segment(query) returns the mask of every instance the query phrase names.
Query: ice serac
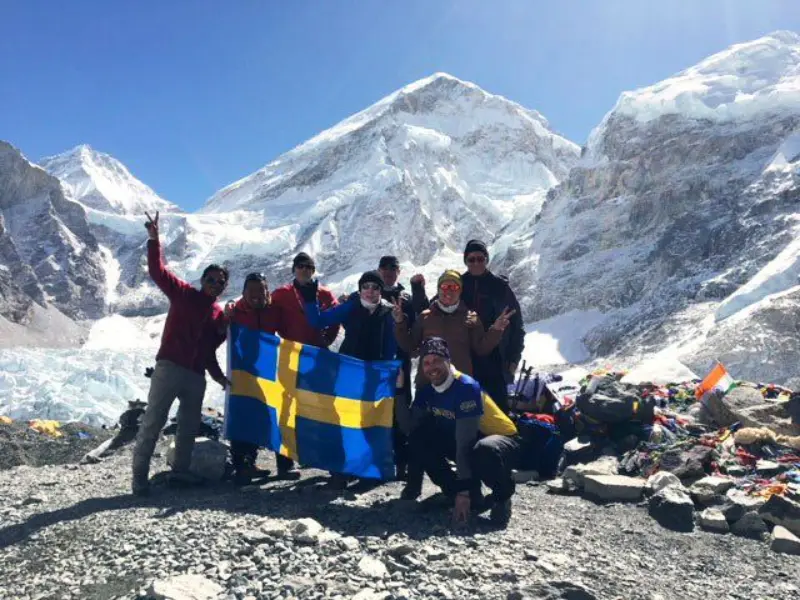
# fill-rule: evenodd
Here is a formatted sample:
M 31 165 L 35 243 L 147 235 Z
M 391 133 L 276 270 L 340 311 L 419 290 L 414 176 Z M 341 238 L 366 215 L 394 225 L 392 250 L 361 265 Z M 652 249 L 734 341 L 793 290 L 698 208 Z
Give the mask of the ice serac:
M 752 333 L 765 342 L 781 321 L 757 303 L 796 285 L 797 206 L 800 202 L 800 163 L 791 151 L 800 123 L 800 36 L 780 31 L 753 42 L 734 46 L 654 86 L 626 93 L 590 137 L 581 160 L 563 183 L 551 190 L 535 224 L 512 245 L 511 278 L 521 293 L 526 320 L 535 321 L 571 311 L 601 310 L 607 318 L 583 339 L 594 356 L 641 355 L 685 342 L 706 342 L 683 346 L 684 360 L 699 373 L 706 372 L 709 356 L 723 360 L 754 342 L 749 334 L 734 340 L 721 335 L 725 319 L 745 309 L 758 311 L 760 324 Z M 755 369 L 763 355 L 755 351 L 746 359 L 738 357 L 736 377 L 769 374 Z M 800 341 L 788 342 L 787 346 L 772 349 L 776 363 L 800 350 Z
M 446 74 L 437 74 L 403 88 L 290 151 L 253 174 L 225 188 L 210 199 L 203 210 L 204 216 L 239 211 L 258 214 L 260 228 L 269 230 L 274 243 L 268 255 L 278 264 L 300 248 L 314 253 L 326 277 L 335 280 L 373 266 L 377 255 L 391 252 L 417 268 L 430 265 L 432 270 L 459 265 L 458 258 L 466 240 L 478 236 L 490 242 L 512 221 L 536 215 L 548 189 L 563 179 L 577 159 L 579 147 L 553 132 L 540 114 Z
M 100 318 L 105 311 L 101 291 L 105 283 L 98 243 L 90 230 L 83 207 L 65 197 L 59 180 L 27 161 L 17 149 L 5 142 L 0 142 L 0 252 L 3 260 L 0 278 L 0 293 L 7 298 L 0 308 L 0 316 L 17 323 L 25 322 L 34 303 L 53 306 L 74 320 Z

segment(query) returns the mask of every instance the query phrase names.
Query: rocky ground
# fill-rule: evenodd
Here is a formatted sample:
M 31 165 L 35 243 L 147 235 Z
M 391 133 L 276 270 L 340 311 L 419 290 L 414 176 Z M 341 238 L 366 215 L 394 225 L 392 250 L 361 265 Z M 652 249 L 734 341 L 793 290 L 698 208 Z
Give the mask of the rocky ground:
M 700 531 L 678 533 L 664 529 L 637 504 L 596 504 L 578 497 L 549 494 L 545 485 L 520 485 L 510 527 L 498 531 L 482 520 L 462 530 L 450 530 L 447 509 L 430 499 L 435 489 L 426 489 L 427 502 L 409 504 L 398 500 L 400 484 L 392 483 L 359 493 L 338 493 L 322 489 L 323 473 L 308 471 L 300 482 L 272 482 L 239 490 L 229 483 L 187 490 L 155 485 L 151 498 L 138 499 L 129 495 L 130 448 L 98 465 L 20 466 L 0 472 L 0 599 L 91 599 L 170 597 L 163 581 L 179 575 L 197 574 L 210 593 L 203 597 L 227 600 L 324 598 L 391 599 L 407 598 L 566 599 L 791 599 L 800 595 L 800 558 L 771 552 L 769 543 Z
M 44 435 L 30 428 L 27 421 L 15 421 L 11 423 L 0 422 L 0 470 L 22 465 L 37 466 L 76 463 L 89 451 L 113 435 L 112 431 L 80 423 L 65 423 L 57 430 L 62 434 L 57 437 Z

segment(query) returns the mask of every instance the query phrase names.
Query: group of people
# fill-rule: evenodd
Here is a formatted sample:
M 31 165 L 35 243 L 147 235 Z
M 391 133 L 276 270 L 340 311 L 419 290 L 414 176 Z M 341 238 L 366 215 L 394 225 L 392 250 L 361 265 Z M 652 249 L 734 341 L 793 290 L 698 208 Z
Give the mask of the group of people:
M 492 520 L 504 525 L 510 517 L 514 482 L 511 474 L 520 451 L 516 426 L 508 414 L 507 390 L 522 355 L 524 334 L 518 303 L 507 281 L 488 271 L 488 249 L 482 241 L 469 240 L 464 251 L 465 273 L 448 269 L 438 279 L 436 296 L 427 298 L 423 275 L 412 276 L 410 295 L 398 281 L 401 266 L 395 256 L 382 256 L 376 270 L 363 273 L 355 293 L 337 298 L 317 281 L 314 259 L 301 251 L 292 262 L 292 282 L 271 291 L 264 273 L 247 274 L 240 299 L 221 308 L 216 302 L 228 285 L 229 274 L 226 268 L 212 263 L 203 272 L 198 290 L 176 276 L 165 267 L 159 237 L 159 213 L 146 221 L 148 269 L 152 279 L 169 299 L 169 309 L 151 383 L 149 397 L 134 448 L 132 490 L 135 495 L 148 494 L 150 460 L 174 399 L 180 400 L 171 477 L 178 481 L 192 478 L 189 472 L 194 441 L 200 422 L 207 373 L 224 389 L 230 385 L 216 358 L 216 349 L 224 342 L 230 322 L 324 349 L 336 340 L 341 327 L 345 333 L 338 352 L 366 361 L 400 360 L 395 401 L 394 447 L 398 478 L 407 481 L 401 497 L 412 501 L 420 497 L 425 473 L 453 501 L 455 520 L 465 521 L 471 513 L 490 511 Z M 243 484 L 269 473 L 256 467 L 257 447 L 245 442 L 229 440 L 236 481 Z M 277 454 L 278 478 L 295 479 L 301 475 L 293 460 Z M 343 474 L 331 474 L 330 486 L 345 488 L 351 480 Z M 420 358 L 415 381 L 411 382 L 411 359 Z M 491 495 L 482 496 L 482 483 L 491 489 Z

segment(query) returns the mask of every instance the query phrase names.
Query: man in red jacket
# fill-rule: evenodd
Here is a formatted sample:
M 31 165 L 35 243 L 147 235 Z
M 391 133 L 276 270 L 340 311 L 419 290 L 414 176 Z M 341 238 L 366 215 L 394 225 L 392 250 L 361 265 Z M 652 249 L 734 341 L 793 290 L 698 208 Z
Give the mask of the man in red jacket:
M 272 301 L 267 284 L 266 276 L 261 273 L 251 273 L 246 276 L 242 296 L 238 301 L 228 303 L 225 308 L 225 320 L 250 329 L 263 331 L 270 334 L 275 334 L 280 326 L 280 311 Z M 249 442 L 238 440 L 230 440 L 230 447 L 236 483 L 240 485 L 247 485 L 255 478 L 268 476 L 269 472 L 258 469 L 256 465 L 258 446 Z M 301 473 L 295 467 L 291 459 L 276 452 L 276 461 L 280 479 L 299 479 Z
M 272 303 L 280 310 L 280 321 L 277 334 L 282 338 L 323 348 L 327 348 L 337 337 L 339 329 L 337 325 L 318 330 L 310 325 L 305 314 L 305 304 L 300 289 L 311 284 L 315 271 L 315 264 L 312 258 L 304 252 L 300 252 L 293 260 L 293 271 L 294 281 L 275 290 L 272 296 Z M 326 288 L 320 286 L 317 291 L 317 296 L 320 310 L 323 311 L 338 304 L 332 293 Z
M 147 406 L 137 437 L 133 455 L 132 493 L 145 496 L 149 491 L 149 466 L 159 435 L 167 420 L 170 408 L 177 397 L 180 402 L 178 413 L 173 470 L 179 476 L 188 472 L 190 466 L 195 437 L 200 425 L 202 404 L 206 386 L 205 373 L 206 369 L 224 389 L 228 384 L 216 361 L 215 351 L 225 339 L 219 332 L 219 323 L 223 316 L 216 300 L 223 292 L 228 280 L 227 269 L 217 265 L 209 265 L 202 274 L 200 291 L 196 289 L 170 272 L 164 264 L 160 247 L 157 211 L 154 219 L 147 215 L 148 221 L 145 225 L 149 236 L 147 245 L 149 274 L 155 283 L 168 298 L 170 304 L 150 386 Z

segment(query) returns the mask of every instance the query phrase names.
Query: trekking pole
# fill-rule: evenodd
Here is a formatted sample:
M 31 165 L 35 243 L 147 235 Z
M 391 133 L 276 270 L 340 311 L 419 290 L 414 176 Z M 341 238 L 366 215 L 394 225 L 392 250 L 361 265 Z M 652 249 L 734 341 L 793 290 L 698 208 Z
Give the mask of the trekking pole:
M 513 398 L 513 406 L 510 408 L 514 411 L 516 411 L 522 389 L 522 379 L 525 369 L 526 362 L 524 359 L 516 382 L 515 390 Z

